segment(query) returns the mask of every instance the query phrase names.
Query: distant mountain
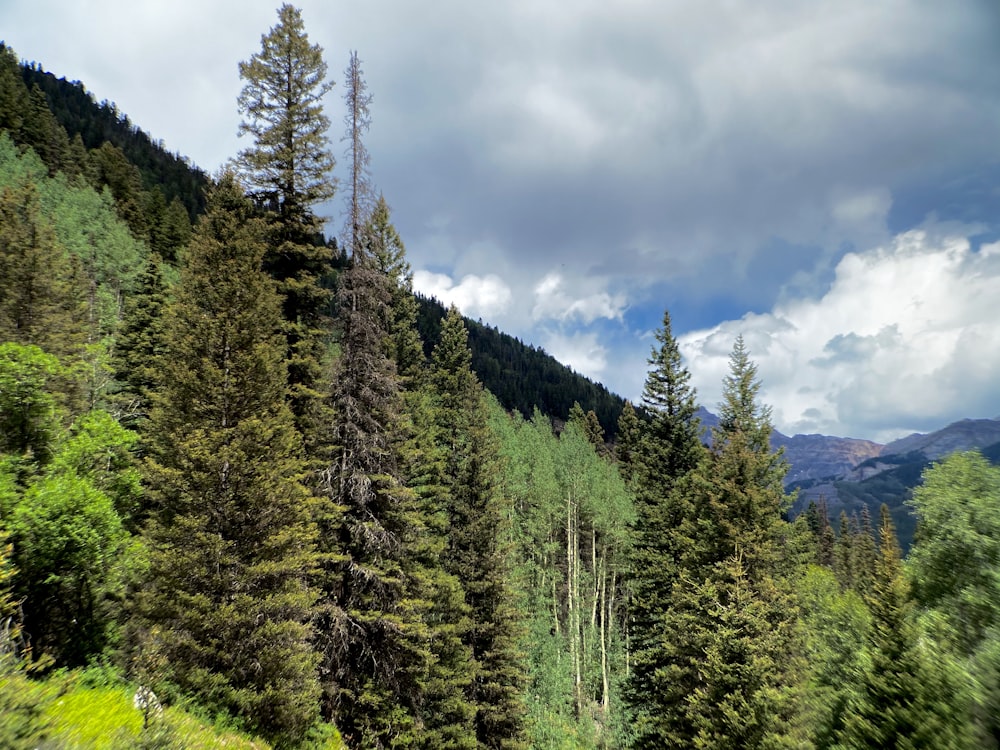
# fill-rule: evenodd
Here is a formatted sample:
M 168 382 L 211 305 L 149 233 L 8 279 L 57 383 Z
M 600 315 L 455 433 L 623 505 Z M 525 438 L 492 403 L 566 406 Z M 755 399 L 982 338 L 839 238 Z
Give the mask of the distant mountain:
M 880 444 L 861 439 L 834 437 L 816 434 L 787 436 L 775 431 L 772 436 L 772 446 L 776 448 L 784 448 L 784 456 L 791 466 L 785 483 L 792 483 L 844 475 L 859 464 L 879 455 L 884 447 Z
M 799 476 L 800 470 L 793 461 L 788 488 L 800 491 L 792 511 L 793 515 L 805 509 L 810 502 L 822 500 L 826 502 L 831 520 L 836 524 L 840 512 L 857 513 L 866 505 L 874 518 L 883 502 L 890 508 L 903 549 L 908 548 L 915 530 L 914 519 L 905 503 L 912 491 L 920 482 L 924 470 L 935 461 L 957 451 L 980 450 L 987 459 L 1000 464 L 1000 419 L 965 419 L 928 434 L 914 434 L 883 446 L 877 453 L 844 470 L 814 477 Z
M 965 419 L 930 434 L 916 434 L 888 443 L 882 450 L 882 455 L 897 455 L 920 451 L 927 459 L 934 460 L 954 452 L 982 448 L 1000 441 L 1000 419 Z
M 787 436 L 774 429 L 771 438 L 772 448 L 784 450 L 784 455 L 790 466 L 786 479 L 786 485 L 802 482 L 820 480 L 843 475 L 861 463 L 880 454 L 883 445 L 866 440 L 828 436 L 816 434 Z M 703 440 L 709 443 L 711 429 L 719 424 L 718 416 L 700 406 L 697 413 L 703 428 Z

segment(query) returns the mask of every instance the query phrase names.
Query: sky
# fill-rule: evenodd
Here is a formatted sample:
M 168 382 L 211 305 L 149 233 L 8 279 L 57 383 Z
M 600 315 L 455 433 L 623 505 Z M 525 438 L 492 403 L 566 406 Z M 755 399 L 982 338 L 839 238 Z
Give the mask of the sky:
M 332 149 L 343 165 L 343 71 L 356 49 L 373 99 L 369 145 L 373 182 L 387 199 L 414 271 L 415 287 L 536 346 L 628 399 L 639 400 L 655 331 L 668 310 L 701 404 L 716 410 L 735 338 L 742 334 L 762 380 L 761 396 L 780 431 L 888 440 L 962 419 L 1000 417 L 1000 5 L 990 0 L 754 0 L 510 0 L 503 2 L 367 0 L 351 3 L 299 0 L 309 40 L 322 46 L 334 87 L 326 103 Z M 249 59 L 277 18 L 275 0 L 2 0 L 0 37 L 20 55 L 118 105 L 134 123 L 211 174 L 248 144 L 237 137 L 238 61 Z M 338 234 L 344 209 L 340 200 L 324 208 L 330 235 Z

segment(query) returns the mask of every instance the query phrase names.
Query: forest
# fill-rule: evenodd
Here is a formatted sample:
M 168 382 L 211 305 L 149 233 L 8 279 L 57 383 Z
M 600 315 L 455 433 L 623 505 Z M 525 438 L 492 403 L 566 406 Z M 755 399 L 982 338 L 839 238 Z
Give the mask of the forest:
M 239 70 L 243 88 L 236 104 L 246 147 L 212 178 L 170 153 L 115 108 L 0 45 L 0 748 L 119 748 L 733 749 L 1000 748 L 1000 471 L 977 453 L 954 454 L 928 468 L 909 502 L 918 531 L 905 559 L 889 512 L 831 518 L 821 501 L 794 517 L 755 364 L 742 337 L 734 340 L 717 423 L 706 435 L 667 310 L 651 347 L 641 403 L 633 405 L 558 366 L 542 352 L 415 294 L 403 241 L 371 173 L 366 141 L 372 101 L 357 52 L 350 53 L 343 76 L 347 181 L 337 187 L 325 97 L 332 86 L 322 48 L 310 43 L 301 12 L 287 3 Z M 344 225 L 328 237 L 318 211 L 332 200 L 345 205 Z

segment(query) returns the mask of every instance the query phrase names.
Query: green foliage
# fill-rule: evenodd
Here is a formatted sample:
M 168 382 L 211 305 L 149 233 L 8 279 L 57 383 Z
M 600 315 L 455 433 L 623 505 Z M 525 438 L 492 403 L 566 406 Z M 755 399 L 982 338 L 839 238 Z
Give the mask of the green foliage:
M 53 440 L 64 418 L 65 411 L 60 408 L 59 393 L 53 393 L 54 383 L 65 377 L 66 373 L 56 358 L 44 352 L 36 346 L 7 342 L 0 344 L 0 452 L 26 457 L 44 464 L 50 457 Z
M 903 574 L 899 548 L 888 507 L 883 506 L 881 513 L 879 553 L 872 593 L 868 600 L 872 624 L 869 634 L 869 665 L 860 677 L 858 694 L 848 705 L 842 742 L 847 748 L 968 748 L 969 729 L 965 716 L 967 693 L 943 661 L 922 640 L 918 630 L 908 583 Z
M 937 639 L 940 649 L 956 653 L 966 671 L 974 677 L 974 703 L 970 719 L 984 746 L 995 747 L 1000 736 L 1000 724 L 997 720 L 998 694 L 997 671 L 1000 636 L 1000 506 L 1000 471 L 975 452 L 954 454 L 926 471 L 923 484 L 914 490 L 911 503 L 918 520 L 918 536 L 907 563 L 915 599 L 930 615 L 944 620 Z
M 981 455 L 975 452 L 954 454 L 925 472 L 923 484 L 914 490 L 911 503 L 919 522 L 919 534 L 909 559 L 909 568 L 914 584 L 914 596 L 922 606 L 940 611 L 949 619 L 956 638 L 956 645 L 961 653 L 971 655 L 986 636 L 1000 625 L 1000 469 L 989 465 Z
M 682 557 L 693 542 L 689 539 L 691 514 L 688 496 L 673 489 L 696 466 L 701 453 L 694 389 L 689 385 L 690 375 L 682 365 L 679 348 L 671 330 L 669 314 L 665 312 L 662 326 L 657 332 L 658 345 L 651 352 L 643 399 L 651 418 L 645 423 L 626 415 L 625 450 L 629 459 L 623 470 L 636 492 L 637 523 L 629 577 L 630 589 L 629 613 L 632 625 L 632 669 L 627 686 L 626 697 L 635 718 L 635 747 L 650 747 L 667 741 L 659 722 L 667 720 L 668 706 L 673 700 L 663 688 L 661 673 L 665 664 L 664 641 L 671 636 L 670 612 L 673 588 L 680 575 Z
M 526 630 L 523 647 L 528 670 L 527 723 L 529 746 L 550 748 L 613 746 L 625 731 L 619 680 L 625 669 L 622 578 L 629 553 L 629 527 L 635 516 L 631 497 L 614 466 L 600 457 L 578 423 L 570 423 L 558 439 L 553 433 L 550 421 L 537 411 L 531 422 L 504 414 L 496 401 L 491 401 L 490 425 L 499 438 L 503 468 L 500 474 L 500 489 L 510 499 L 515 559 L 514 579 Z
M 843 733 L 846 707 L 858 698 L 857 676 L 867 668 L 866 653 L 867 641 L 872 619 L 863 600 L 856 592 L 842 589 L 834 574 L 828 568 L 810 565 L 796 582 L 796 593 L 801 615 L 807 670 L 806 699 L 811 741 L 816 748 L 832 748 Z
M 49 353 L 68 360 L 80 357 L 86 336 L 86 309 L 84 301 L 84 288 L 78 264 L 72 263 L 58 243 L 51 225 L 42 214 L 38 191 L 34 184 L 28 183 L 22 186 L 3 188 L 0 194 L 0 336 L 6 341 L 37 345 Z
M 22 673 L 10 671 L 0 664 L 0 746 L 14 750 L 34 750 L 42 746 L 51 734 L 51 720 L 46 714 L 46 708 L 55 701 L 56 695 L 54 691 L 34 682 Z
M 737 338 L 724 384 L 719 426 L 713 430 L 713 449 L 688 473 L 675 480 L 667 501 L 652 507 L 670 515 L 653 515 L 656 531 L 645 528 L 640 504 L 640 542 L 659 555 L 634 556 L 645 563 L 646 575 L 659 575 L 662 583 L 656 588 L 640 577 L 634 605 L 644 616 L 636 619 L 635 641 L 646 646 L 637 652 L 629 696 L 638 714 L 634 747 L 772 747 L 796 742 L 800 724 L 794 691 L 800 680 L 794 600 L 783 575 L 782 551 L 789 533 L 780 517 L 786 502 L 783 490 L 784 462 L 769 449 L 770 411 L 756 402 L 760 384 L 742 340 Z M 660 441 L 647 447 L 647 455 L 672 455 Z M 648 470 L 639 474 L 641 484 L 654 474 Z
M 278 11 L 279 22 L 261 38 L 261 51 L 238 65 L 244 85 L 237 102 L 242 117 L 238 133 L 253 137 L 253 144 L 240 152 L 237 162 L 257 206 L 265 210 L 269 223 L 268 249 L 263 267 L 279 282 L 287 348 L 288 397 L 299 429 L 305 434 L 307 451 L 314 452 L 321 400 L 322 362 L 331 296 L 327 284 L 332 268 L 332 250 L 320 241 L 321 220 L 312 212 L 315 206 L 333 197 L 334 183 L 330 173 L 335 163 L 328 150 L 329 119 L 323 114 L 322 100 L 333 84 L 326 81 L 326 66 L 319 45 L 310 45 L 299 10 L 286 3 Z
M 278 301 L 272 282 L 262 270 L 264 228 L 233 178 L 225 175 L 210 197 L 209 208 L 189 246 L 176 300 L 167 313 L 163 385 L 151 418 L 148 473 L 152 518 L 148 527 L 149 571 L 145 587 L 137 596 L 133 638 L 142 648 L 135 656 L 135 668 L 158 686 L 172 682 L 214 710 L 226 711 L 268 737 L 283 742 L 302 735 L 318 719 L 318 689 L 308 623 L 315 597 L 306 580 L 315 565 L 315 529 L 311 521 L 313 499 L 302 483 L 306 471 L 299 438 L 284 400 L 285 378 Z
M 578 402 L 585 409 L 595 411 L 608 439 L 612 439 L 616 431 L 616 422 L 624 403 L 622 398 L 611 393 L 602 385 L 574 372 L 542 350 L 501 332 L 496 328 L 465 318 L 465 324 L 469 332 L 469 343 L 473 353 L 472 368 L 486 389 L 509 411 L 516 411 L 529 420 L 535 407 L 555 419 L 566 420 L 573 403 Z M 438 342 L 446 309 L 439 301 L 416 294 L 415 298 L 418 304 L 418 328 L 428 354 Z
M 487 408 L 482 387 L 472 371 L 466 330 L 459 312 L 453 307 L 444 321 L 441 339 L 435 348 L 431 362 L 430 381 L 437 404 L 438 428 L 447 458 L 443 483 L 447 490 L 448 535 L 443 564 L 446 570 L 462 582 L 473 621 L 465 638 L 476 664 L 475 680 L 467 694 L 475 709 L 475 735 L 483 748 L 514 748 L 523 745 L 523 694 L 525 678 L 517 645 L 521 625 L 512 600 L 509 551 L 506 543 L 508 510 L 504 499 L 497 490 L 498 446 L 487 425 Z
M 162 362 L 166 347 L 164 325 L 164 312 L 168 301 L 166 286 L 159 257 L 154 254 L 149 259 L 139 280 L 136 293 L 128 299 L 116 340 L 114 365 L 116 378 L 123 386 L 113 399 L 126 422 L 140 430 L 144 429 L 148 418 L 152 394 L 159 385 Z
M 299 10 L 286 2 L 278 11 L 278 23 L 261 37 L 261 51 L 239 65 L 240 77 L 245 83 L 238 100 L 239 110 L 245 119 L 240 123 L 240 135 L 249 134 L 255 143 L 240 153 L 240 161 L 254 192 L 265 205 L 271 201 L 279 202 L 281 211 L 289 213 L 308 208 L 332 197 L 333 184 L 329 177 L 334 162 L 327 149 L 329 120 L 323 113 L 322 98 L 333 87 L 326 79 L 327 68 L 319 45 L 310 45 Z
M 25 623 L 38 651 L 54 656 L 58 663 L 74 666 L 84 664 L 89 657 L 100 652 L 111 636 L 107 598 L 120 593 L 121 579 L 115 565 L 124 544 L 124 531 L 112 500 L 88 479 L 74 472 L 57 470 L 33 482 L 11 514 L 10 527 L 15 543 L 15 560 L 19 570 L 16 588 L 25 599 Z
M 418 703 L 431 658 L 425 614 L 430 602 L 417 596 L 421 569 L 410 556 L 409 540 L 416 538 L 424 521 L 417 495 L 402 484 L 399 451 L 404 426 L 399 382 L 385 346 L 393 283 L 366 253 L 360 251 L 342 277 L 338 293 L 341 352 L 334 378 L 334 457 L 325 476 L 326 509 L 321 510 L 320 537 L 325 564 L 319 580 L 323 590 L 319 628 L 327 716 L 335 719 L 348 744 L 375 747 L 388 746 L 393 736 L 412 742 Z

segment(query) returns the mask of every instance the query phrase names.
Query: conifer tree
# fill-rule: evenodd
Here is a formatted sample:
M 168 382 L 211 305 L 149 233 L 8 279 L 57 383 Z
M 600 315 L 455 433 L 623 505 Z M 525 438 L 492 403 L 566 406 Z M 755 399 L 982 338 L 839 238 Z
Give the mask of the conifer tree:
M 58 244 L 52 227 L 42 216 L 38 191 L 34 184 L 28 183 L 20 187 L 3 189 L 0 195 L 0 340 L 36 345 L 61 359 L 68 365 L 81 356 L 87 336 L 87 317 L 84 286 L 79 268 Z
M 770 450 L 770 411 L 756 402 L 760 384 L 741 337 L 732 353 L 711 452 L 696 468 L 675 485 L 673 494 L 689 504 L 685 515 L 664 532 L 674 541 L 674 575 L 658 640 L 659 658 L 650 687 L 657 711 L 641 725 L 635 746 L 646 748 L 730 747 L 764 748 L 790 741 L 797 729 L 790 689 L 797 683 L 793 604 L 781 579 L 785 462 Z
M 869 640 L 869 666 L 862 676 L 859 695 L 849 706 L 842 743 L 853 750 L 881 748 L 957 750 L 968 746 L 968 724 L 961 705 L 962 691 L 939 662 L 926 649 L 918 629 L 909 584 L 904 574 L 896 532 L 887 507 L 883 503 L 880 514 L 879 542 L 874 581 L 868 603 L 872 618 Z
M 618 421 L 614 456 L 622 476 L 628 485 L 632 486 L 635 479 L 641 430 L 639 419 L 631 402 L 626 401 Z
M 653 348 L 648 362 L 650 366 L 643 393 L 643 403 L 650 415 L 649 423 L 633 423 L 639 436 L 638 443 L 629 445 L 632 481 L 636 494 L 637 525 L 630 584 L 631 672 L 625 694 L 635 718 L 636 748 L 662 747 L 665 740 L 661 722 L 665 710 L 662 677 L 665 656 L 663 648 L 672 588 L 677 579 L 681 557 L 687 543 L 682 526 L 688 516 L 687 500 L 673 490 L 675 484 L 696 466 L 701 454 L 694 388 L 690 384 L 690 374 L 683 366 L 679 347 L 672 333 L 669 313 L 665 311 L 662 325 L 655 335 L 659 346 Z
M 116 400 L 122 412 L 121 419 L 129 427 L 143 429 L 149 413 L 151 395 L 160 383 L 161 359 L 164 353 L 164 312 L 167 302 L 167 291 L 161 268 L 162 260 L 152 253 L 138 281 L 138 287 L 127 303 L 117 338 L 114 363 L 117 379 L 124 385 Z
M 407 543 L 413 569 L 413 594 L 429 603 L 424 615 L 428 631 L 431 658 L 419 714 L 423 725 L 418 742 L 422 748 L 476 748 L 475 720 L 476 708 L 472 698 L 472 686 L 476 671 L 469 636 L 473 623 L 461 581 L 446 563 L 449 534 L 449 491 L 447 471 L 450 452 L 441 424 L 439 404 L 426 380 L 425 356 L 416 327 L 417 310 L 404 246 L 389 218 L 388 204 L 380 196 L 366 225 L 362 240 L 365 253 L 373 259 L 379 272 L 388 279 L 392 297 L 387 310 L 387 355 L 394 363 L 399 377 L 403 410 L 402 428 L 396 442 L 401 480 L 417 495 L 419 526 Z
M 285 401 L 284 343 L 280 333 L 279 299 L 272 280 L 260 269 L 265 251 L 265 228 L 233 177 L 226 174 L 210 195 L 209 206 L 190 244 L 175 303 L 168 309 L 161 386 L 151 418 L 148 481 L 152 515 L 146 535 L 151 557 L 148 581 L 137 597 L 134 639 L 142 645 L 135 662 L 143 678 L 175 684 L 212 709 L 228 712 L 255 730 L 281 743 L 301 738 L 318 717 L 319 691 L 308 623 L 316 597 L 306 579 L 315 564 L 315 530 L 310 519 L 313 500 L 303 484 L 305 468 L 300 439 Z M 165 658 L 165 674 L 147 674 L 146 652 Z
M 323 341 L 331 296 L 325 285 L 333 257 L 331 249 L 321 241 L 322 220 L 315 214 L 316 207 L 334 196 L 335 184 L 331 174 L 334 164 L 326 134 L 330 123 L 323 111 L 322 100 L 333 84 L 326 80 L 327 67 L 319 45 L 310 44 L 299 9 L 284 3 L 278 11 L 278 23 L 261 37 L 261 51 L 239 65 L 240 77 L 245 82 L 237 103 L 243 119 L 238 132 L 253 138 L 253 144 L 240 152 L 237 162 L 258 205 L 266 209 L 270 224 L 269 247 L 264 266 L 279 282 L 288 351 L 289 397 L 298 425 L 306 434 L 308 447 L 312 447 L 322 372 Z
M 367 251 L 375 260 L 377 268 L 393 282 L 388 322 L 390 356 L 394 361 L 404 390 L 411 390 L 419 386 L 423 377 L 426 362 L 417 326 L 418 307 L 413 291 L 411 267 L 406 259 L 404 244 L 390 220 L 390 211 L 384 197 L 380 195 L 373 208 L 363 235 Z
M 466 329 L 459 311 L 453 306 L 444 320 L 440 339 L 432 355 L 431 381 L 437 401 L 437 413 L 447 458 L 445 483 L 448 493 L 449 533 L 445 567 L 463 583 L 474 624 L 466 636 L 478 669 L 469 697 L 476 706 L 475 733 L 482 748 L 522 748 L 524 739 L 523 696 L 525 677 L 517 644 L 520 626 L 510 587 L 511 570 L 505 536 L 507 513 L 497 486 L 498 446 L 488 427 L 488 412 L 483 389 L 472 369 Z
M 424 616 L 428 602 L 414 597 L 414 561 L 407 546 L 421 524 L 416 495 L 402 484 L 398 448 L 402 424 L 399 381 L 386 347 L 388 311 L 392 294 L 390 279 L 378 269 L 361 244 L 340 279 L 338 299 L 341 353 L 334 373 L 333 404 L 334 459 L 325 474 L 326 510 L 320 515 L 320 531 L 325 568 L 321 575 L 323 599 L 319 628 L 326 711 L 352 746 L 386 748 L 398 737 L 413 738 L 429 657 Z

